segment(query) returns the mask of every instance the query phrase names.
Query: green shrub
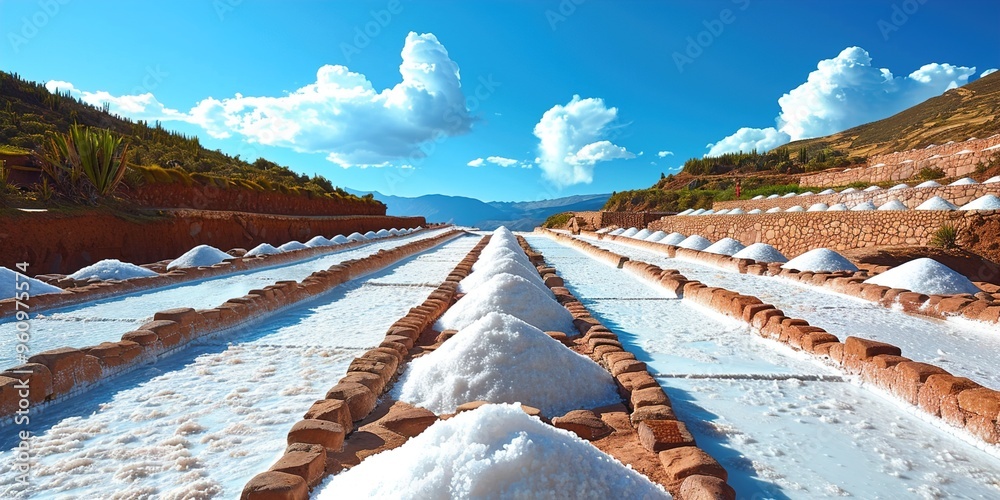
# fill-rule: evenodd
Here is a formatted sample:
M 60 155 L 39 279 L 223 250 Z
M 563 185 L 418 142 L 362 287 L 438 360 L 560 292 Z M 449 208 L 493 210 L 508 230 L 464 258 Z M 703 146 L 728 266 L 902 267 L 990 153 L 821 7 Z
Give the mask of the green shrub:
M 547 218 L 543 224 L 543 227 L 548 228 L 561 228 L 565 226 L 574 215 L 570 212 L 565 212 L 552 215 Z
M 952 225 L 947 224 L 940 227 L 934 234 L 931 240 L 931 245 L 943 248 L 948 249 L 957 247 L 958 231 L 956 227 Z
M 940 179 L 945 177 L 945 173 L 942 169 L 934 167 L 925 167 L 918 172 L 918 177 L 922 180 L 933 180 Z
M 53 181 L 53 188 L 67 198 L 83 201 L 93 201 L 97 197 L 106 197 L 114 192 L 124 176 L 127 168 L 125 164 L 128 146 L 124 142 L 122 137 L 113 135 L 110 130 L 85 127 L 80 125 L 73 125 L 67 134 L 52 134 L 49 139 L 49 145 L 39 156 L 44 174 Z

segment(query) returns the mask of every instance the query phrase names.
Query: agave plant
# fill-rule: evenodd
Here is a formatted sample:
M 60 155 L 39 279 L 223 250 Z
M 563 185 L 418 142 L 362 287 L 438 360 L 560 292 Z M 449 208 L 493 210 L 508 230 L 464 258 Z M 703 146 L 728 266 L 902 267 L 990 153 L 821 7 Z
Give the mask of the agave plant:
M 50 177 L 63 194 L 73 197 L 90 198 L 87 187 L 82 182 L 85 178 L 92 188 L 93 193 L 102 197 L 113 193 L 126 173 L 126 161 L 127 145 L 123 145 L 123 138 L 114 136 L 109 130 L 88 128 L 80 125 L 73 125 L 67 134 L 55 134 L 50 139 L 50 147 L 42 156 L 43 171 Z

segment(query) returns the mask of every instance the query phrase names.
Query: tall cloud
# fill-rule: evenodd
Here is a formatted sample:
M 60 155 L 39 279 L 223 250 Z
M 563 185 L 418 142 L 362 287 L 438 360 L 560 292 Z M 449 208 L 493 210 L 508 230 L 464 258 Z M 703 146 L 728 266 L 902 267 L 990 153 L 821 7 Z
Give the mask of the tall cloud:
M 392 87 L 377 91 L 365 76 L 340 65 L 323 65 L 317 72 L 316 81 L 284 96 L 244 96 L 240 94 L 225 99 L 207 98 L 199 102 L 186 114 L 166 109 L 149 94 L 115 98 L 114 103 L 126 116 L 190 122 L 202 126 L 212 137 L 223 138 L 238 135 L 251 142 L 293 149 L 300 152 L 326 153 L 329 160 L 343 167 L 387 166 L 393 161 L 418 159 L 426 156 L 419 146 L 425 143 L 468 132 L 473 122 L 462 90 L 458 64 L 451 60 L 446 49 L 433 34 L 418 34 L 411 32 L 406 38 L 401 54 L 402 61 L 399 68 L 401 81 Z
M 613 129 L 612 123 L 617 119 L 618 108 L 607 108 L 601 98 L 582 99 L 576 94 L 567 105 L 556 105 L 544 113 L 534 128 L 534 134 L 539 140 L 539 157 L 537 161 L 546 179 L 559 187 L 592 182 L 594 166 L 599 162 L 635 158 L 634 154 L 608 140 L 607 136 Z
M 791 141 L 827 135 L 892 115 L 952 88 L 966 84 L 976 71 L 975 67 L 968 67 L 934 63 L 925 65 L 906 76 L 895 77 L 888 69 L 874 67 L 869 53 L 860 47 L 848 47 L 834 58 L 820 61 L 816 69 L 808 75 L 807 81 L 782 96 L 778 101 L 781 111 L 776 120 L 777 126 L 758 129 L 744 128 L 710 146 L 709 155 L 752 149 L 766 150 Z

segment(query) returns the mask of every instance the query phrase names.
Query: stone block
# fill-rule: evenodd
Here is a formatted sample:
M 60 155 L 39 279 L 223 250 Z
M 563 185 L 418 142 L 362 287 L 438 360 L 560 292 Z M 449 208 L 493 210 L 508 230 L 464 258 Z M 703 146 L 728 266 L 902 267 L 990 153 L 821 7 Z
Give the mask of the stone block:
M 652 452 L 658 452 L 679 447 L 695 445 L 695 440 L 684 424 L 677 420 L 660 420 L 648 419 L 640 422 L 636 428 L 639 440 L 643 447 Z
M 694 446 L 686 446 L 663 451 L 658 454 L 661 464 L 669 480 L 673 483 L 678 484 L 689 476 L 700 475 L 715 477 L 725 480 L 729 479 L 725 469 L 713 458 L 701 449 Z
M 241 494 L 241 500 L 307 500 L 309 496 L 309 487 L 306 481 L 300 476 L 276 471 L 268 471 L 256 475 L 246 484 Z
M 606 424 L 593 412 L 589 410 L 573 410 L 560 417 L 553 418 L 552 423 L 555 427 L 573 432 L 583 439 L 588 440 L 594 440 L 599 439 L 612 433 L 614 429 Z
M 357 421 L 362 419 L 368 415 L 376 406 L 377 400 L 376 394 L 369 388 L 361 384 L 352 382 L 341 382 L 332 388 L 327 392 L 326 399 L 337 399 L 345 401 L 350 411 L 352 421 Z

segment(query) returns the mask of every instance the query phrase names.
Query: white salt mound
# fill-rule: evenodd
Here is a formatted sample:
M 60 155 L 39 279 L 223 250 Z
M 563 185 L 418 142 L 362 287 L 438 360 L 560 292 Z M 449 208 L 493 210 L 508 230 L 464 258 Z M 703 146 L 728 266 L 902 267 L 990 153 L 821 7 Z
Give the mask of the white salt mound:
M 960 210 L 1000 210 L 1000 198 L 995 195 L 987 194 L 962 206 Z
M 659 241 L 659 243 L 667 245 L 671 245 L 675 246 L 678 245 L 686 239 L 685 235 L 677 232 L 672 232 Z
M 890 190 L 906 189 L 910 187 L 906 184 L 904 183 L 900 184 L 898 184 L 888 189 Z
M 933 180 L 928 180 L 928 181 L 921 183 L 914 187 L 919 188 L 941 187 L 941 184 Z
M 658 230 L 646 237 L 645 241 L 653 242 L 657 242 L 661 240 L 668 235 L 667 233 Z
M 514 316 L 544 331 L 559 331 L 569 333 L 574 331 L 572 315 L 549 294 L 541 291 L 538 287 L 522 277 L 510 274 L 498 274 L 477 287 L 455 303 L 435 324 L 435 329 L 442 331 L 447 329 L 460 330 L 470 325 L 491 312 L 499 312 Z
M 332 246 L 333 244 L 330 240 L 320 235 L 317 235 L 306 242 L 305 246 L 310 248 Z
M 784 195 L 780 198 L 791 198 L 797 196 L 796 193 L 788 193 Z
M 715 213 L 714 209 L 709 209 L 702 213 L 701 215 L 714 215 Z
M 878 210 L 883 211 L 904 211 L 909 209 L 904 204 L 898 200 L 894 199 L 878 207 Z
M 400 230 L 396 228 L 391 228 L 389 231 L 389 235 L 392 236 L 397 236 L 401 234 L 405 234 Z
M 378 234 L 373 231 L 366 231 L 368 232 L 364 233 L 364 237 L 369 240 L 375 239 L 379 236 L 376 235 Z
M 391 234 L 388 230 L 384 229 L 380 229 L 380 230 L 376 232 L 376 237 L 379 238 L 385 238 L 391 236 Z
M 862 191 L 868 192 L 871 192 L 881 190 L 881 187 L 873 185 L 866 188 Z
M 764 195 L 757 195 L 750 199 L 753 200 L 757 200 L 764 199 Z
M 858 271 L 857 267 L 843 256 L 831 250 L 824 248 L 818 248 L 805 253 L 793 259 L 782 265 L 782 269 L 791 269 L 800 271 L 821 272 L 852 271 Z
M 825 195 L 836 194 L 836 191 L 832 189 L 827 189 L 817 193 L 820 195 Z
M 625 230 L 621 228 L 619 228 L 617 229 L 613 230 L 607 234 L 611 235 L 615 235 L 613 236 L 621 235 Z
M 919 258 L 898 266 L 865 281 L 867 283 L 894 288 L 904 289 L 923 294 L 932 295 L 975 294 L 981 291 L 965 276 L 930 258 Z
M 570 432 L 555 428 L 525 414 L 519 407 L 512 405 L 487 405 L 436 423 L 398 448 L 369 457 L 353 468 L 331 477 L 316 493 L 317 500 L 385 498 L 433 498 L 437 499 L 454 498 L 632 498 L 653 499 L 670 497 L 662 488 Z
M 859 191 L 855 188 L 848 188 L 842 191 L 841 190 L 841 194 L 849 194 L 858 192 Z
M 772 208 L 767 210 L 766 213 L 777 213 L 782 211 L 783 210 L 779 207 L 774 207 Z
M 703 213 L 707 210 L 703 209 L 698 209 L 693 212 L 688 215 L 690 215 L 695 216 L 705 214 Z
M 628 229 L 624 232 L 620 235 L 626 237 L 631 237 L 638 233 L 639 231 L 637 228 L 633 227 Z
M 68 277 L 79 280 L 84 280 L 95 278 L 102 280 L 125 280 L 133 278 L 144 277 L 157 276 L 158 273 L 134 264 L 122 262 L 116 259 L 105 259 L 89 266 L 85 267 L 70 275 Z
M 57 287 L 7 268 L 0 266 L 0 295 L 4 299 L 14 298 L 16 293 L 21 293 L 25 291 L 31 296 L 63 292 L 63 290 Z M 22 290 L 18 288 L 22 282 L 28 282 L 28 290 Z
M 733 255 L 733 257 L 743 259 L 751 259 L 758 262 L 765 263 L 779 262 L 783 263 L 789 260 L 774 247 L 768 244 L 762 243 L 754 243 Z
M 721 239 L 703 250 L 708 253 L 731 256 L 746 248 L 741 242 L 729 237 Z
M 979 184 L 975 180 L 968 177 L 964 177 L 949 184 L 949 186 L 953 186 L 970 185 Z
M 994 176 L 983 182 L 986 183 L 996 183 L 1000 182 L 1000 176 Z
M 252 257 L 264 255 L 269 255 L 281 253 L 279 249 L 267 243 L 261 243 L 246 253 L 244 257 Z
M 207 245 L 200 245 L 193 248 L 168 264 L 167 269 L 170 270 L 180 268 L 211 266 L 222 262 L 233 257 L 214 247 Z
M 729 210 L 727 209 L 722 209 L 716 212 L 715 211 L 715 215 L 725 215 L 729 214 Z
M 644 228 L 631 237 L 635 239 L 644 239 L 653 233 L 649 230 Z
M 958 209 L 957 206 L 938 196 L 934 196 L 921 204 L 914 209 L 919 210 L 934 210 L 945 211 Z
M 808 191 L 798 194 L 798 196 L 811 196 L 815 194 L 811 191 Z
M 685 210 L 677 214 L 679 216 L 685 216 L 691 214 L 693 211 L 693 209 L 692 209 L 688 208 L 690 209 L 685 209 Z
M 363 242 L 368 240 L 368 238 L 358 232 L 355 232 L 350 234 L 347 238 L 349 242 Z
M 869 200 L 855 206 L 851 208 L 851 211 L 869 211 L 876 210 L 876 207 L 873 202 Z
M 691 235 L 676 245 L 678 247 L 696 250 L 703 250 L 711 246 L 712 242 L 699 235 Z
M 287 252 L 300 250 L 308 248 L 306 245 L 298 241 L 293 240 L 279 246 L 278 250 L 282 252 Z
M 821 212 L 825 211 L 829 209 L 829 205 L 828 205 L 824 203 L 816 203 L 809 207 L 808 212 Z
M 763 210 L 759 209 L 753 209 L 748 212 L 748 214 L 752 214 L 757 215 L 755 214 L 760 214 L 764 213 Z
M 805 212 L 806 210 L 802 206 L 796 205 L 785 210 L 785 212 Z
M 848 211 L 846 204 L 842 203 L 836 203 L 838 204 L 831 205 L 827 211 L 834 211 L 832 212 L 841 211 Z
M 512 248 L 508 246 L 496 246 L 483 249 L 478 260 L 472 265 L 472 270 L 476 271 L 480 269 L 489 267 L 491 262 L 503 259 L 512 259 L 523 264 L 527 268 L 534 268 L 524 251 L 519 248 Z
M 747 213 L 742 209 L 738 207 L 729 211 L 729 215 L 742 215 Z
M 331 242 L 337 244 L 345 244 L 350 242 L 352 240 L 350 240 L 345 236 L 341 234 L 339 234 L 330 239 Z
M 458 405 L 471 401 L 488 401 L 494 403 L 521 403 L 538 408 L 545 415 L 561 415 L 573 409 L 598 407 L 620 401 L 616 386 L 610 374 L 593 361 L 572 351 L 537 328 L 513 316 L 492 312 L 462 329 L 435 351 L 415 359 L 409 364 L 392 393 L 396 399 L 426 408 L 439 414 L 454 412 Z
M 547 288 L 536 270 L 515 259 L 508 257 L 504 257 L 499 259 L 490 261 L 471 273 L 459 283 L 458 291 L 461 293 L 467 293 L 481 286 L 495 276 L 501 274 L 511 274 L 521 277 L 537 286 L 542 291 L 548 295 L 552 295 L 551 291 Z

